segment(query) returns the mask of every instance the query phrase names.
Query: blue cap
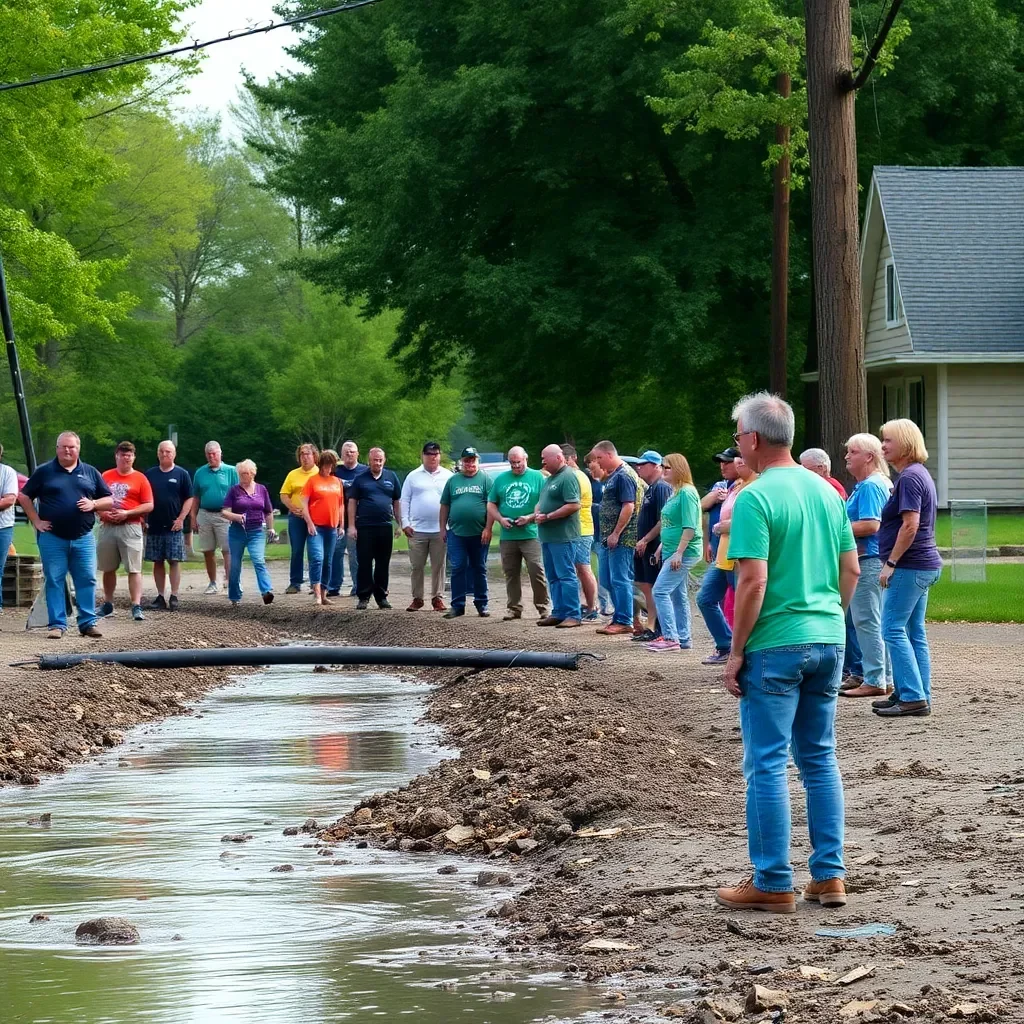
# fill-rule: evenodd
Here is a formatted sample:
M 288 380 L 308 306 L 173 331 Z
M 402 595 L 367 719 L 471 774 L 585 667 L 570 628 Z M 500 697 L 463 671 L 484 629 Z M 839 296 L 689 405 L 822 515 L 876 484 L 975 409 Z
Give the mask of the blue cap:
M 659 466 L 662 465 L 663 460 L 661 455 L 657 452 L 653 450 L 647 450 L 638 458 L 638 464 L 651 464 Z

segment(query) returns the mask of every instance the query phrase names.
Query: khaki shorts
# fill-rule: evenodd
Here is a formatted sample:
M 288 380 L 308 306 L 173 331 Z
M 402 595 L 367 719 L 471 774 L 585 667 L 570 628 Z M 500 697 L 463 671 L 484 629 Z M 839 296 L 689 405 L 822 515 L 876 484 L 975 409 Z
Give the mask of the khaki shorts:
M 97 569 L 101 572 L 115 572 L 122 563 L 129 573 L 141 573 L 143 561 L 143 531 L 141 523 L 135 522 L 117 524 L 101 524 L 96 549 Z
M 228 540 L 229 522 L 217 511 L 199 509 L 197 517 L 199 532 L 199 548 L 201 552 L 205 552 L 228 549 Z

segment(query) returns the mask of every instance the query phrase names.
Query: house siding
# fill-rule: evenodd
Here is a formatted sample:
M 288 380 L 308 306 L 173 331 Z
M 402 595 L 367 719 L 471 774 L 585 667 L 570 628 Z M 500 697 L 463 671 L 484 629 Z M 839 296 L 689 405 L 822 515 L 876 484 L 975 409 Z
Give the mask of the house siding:
M 1024 446 L 1019 443 L 1024 434 L 1024 365 L 951 365 L 948 369 L 948 396 L 949 498 L 954 499 L 983 498 L 991 504 L 1024 506 Z
M 890 328 L 886 327 L 885 306 L 885 270 L 886 262 L 892 254 L 887 233 L 883 231 L 871 302 L 865 325 L 865 361 L 869 364 L 884 359 L 889 359 L 909 354 L 913 351 L 906 320 L 900 327 Z

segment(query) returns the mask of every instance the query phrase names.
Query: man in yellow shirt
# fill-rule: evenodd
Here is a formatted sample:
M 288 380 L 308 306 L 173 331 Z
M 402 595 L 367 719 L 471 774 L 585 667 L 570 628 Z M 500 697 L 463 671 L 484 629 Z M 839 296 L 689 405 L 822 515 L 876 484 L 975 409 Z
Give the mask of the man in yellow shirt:
M 289 584 L 285 594 L 298 594 L 304 580 L 303 559 L 307 541 L 309 537 L 308 528 L 303 516 L 302 494 L 307 481 L 319 472 L 317 464 L 319 453 L 315 445 L 305 442 L 296 449 L 298 467 L 287 474 L 280 491 L 281 500 L 288 513 L 287 525 L 290 548 L 290 563 Z
M 560 446 L 568 464 L 573 470 L 579 483 L 581 498 L 581 506 L 579 512 L 581 537 L 575 542 L 574 559 L 576 572 L 583 594 L 582 618 L 584 622 L 598 620 L 597 597 L 597 581 L 592 570 L 591 557 L 595 531 L 592 511 L 593 495 L 590 477 L 578 465 L 578 456 L 576 448 L 568 443 Z

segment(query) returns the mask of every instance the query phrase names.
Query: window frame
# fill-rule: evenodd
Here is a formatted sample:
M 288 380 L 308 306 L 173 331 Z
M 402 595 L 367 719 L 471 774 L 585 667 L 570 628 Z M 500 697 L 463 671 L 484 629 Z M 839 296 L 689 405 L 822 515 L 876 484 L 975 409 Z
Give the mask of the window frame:
M 923 435 L 927 438 L 926 428 L 927 416 L 927 398 L 926 379 L 921 373 L 916 375 L 886 378 L 882 382 L 882 397 L 883 421 L 907 417 L 917 424 Z M 911 390 L 917 384 L 920 388 L 920 407 L 918 411 L 920 420 L 914 418 L 911 414 L 910 400 Z M 896 399 L 899 409 L 889 409 L 888 396 L 891 392 Z
M 883 276 L 884 288 L 884 307 L 886 326 L 888 330 L 903 326 L 905 322 L 905 315 L 897 270 L 894 260 L 891 256 L 885 259 Z

